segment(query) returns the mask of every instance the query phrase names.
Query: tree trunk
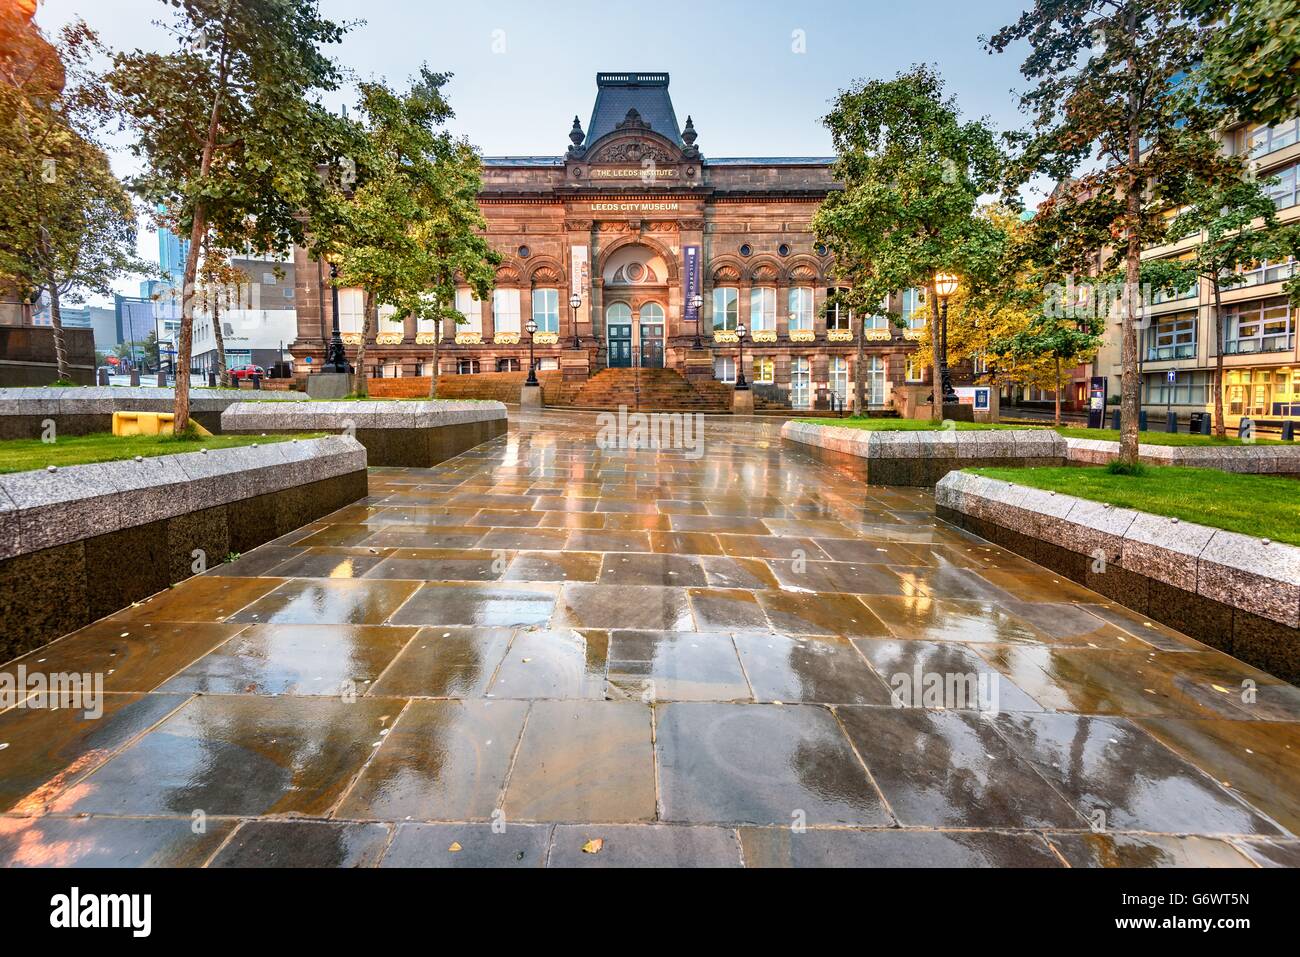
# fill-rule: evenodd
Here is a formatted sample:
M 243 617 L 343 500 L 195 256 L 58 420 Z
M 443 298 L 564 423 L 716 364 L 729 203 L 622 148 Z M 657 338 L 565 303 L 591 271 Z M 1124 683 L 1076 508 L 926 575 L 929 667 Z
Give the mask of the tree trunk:
M 946 354 L 946 344 L 940 345 L 942 333 L 939 322 L 938 301 L 933 282 L 927 286 L 927 303 L 930 313 L 929 334 L 932 357 L 931 371 L 932 386 L 931 421 L 941 421 L 943 417 L 943 388 L 940 371 L 940 354 Z
M 364 396 L 368 395 L 367 373 L 365 367 L 365 358 L 367 347 L 367 340 L 370 334 L 371 320 L 371 295 L 366 292 L 363 307 L 363 326 L 361 332 L 361 341 L 356 354 L 356 368 L 354 392 L 358 396 Z
M 1217 347 L 1216 361 L 1213 382 L 1215 392 L 1214 401 L 1214 434 L 1222 439 L 1226 434 L 1226 425 L 1223 392 L 1224 370 L 1224 332 L 1222 321 L 1221 294 L 1216 276 L 1212 281 L 1214 290 L 1214 311 L 1213 324 Z
M 219 307 L 220 293 L 214 294 L 212 305 L 212 318 L 214 337 L 217 354 L 217 362 L 218 384 L 224 388 L 229 387 L 230 382 L 225 353 L 224 342 L 224 334 L 221 323 Z
M 435 322 L 432 350 L 432 362 L 430 374 L 431 380 L 429 397 L 432 399 L 437 397 L 438 363 L 438 349 L 443 321 L 440 316 Z
M 55 350 L 57 372 L 57 376 L 60 381 L 71 381 L 71 376 L 68 367 L 61 315 L 60 293 L 56 279 L 52 273 L 46 278 L 49 285 L 51 304 L 51 320 Z
M 861 417 L 866 416 L 865 383 L 865 313 L 859 319 L 854 376 L 854 415 Z
M 1055 357 L 1055 388 L 1054 425 L 1058 427 L 1062 424 L 1061 419 L 1061 393 L 1062 385 L 1060 356 Z
M 1141 207 L 1141 184 L 1138 178 L 1138 167 L 1140 163 L 1140 124 L 1137 116 L 1136 89 L 1138 67 L 1135 52 L 1130 52 L 1126 65 L 1129 83 L 1128 171 L 1126 185 L 1124 225 L 1126 234 L 1125 305 L 1122 321 L 1121 435 L 1118 462 L 1128 466 L 1137 465 L 1139 455 L 1140 385 L 1138 375 L 1137 313 L 1140 306 L 1139 286 L 1141 245 L 1139 231 Z M 1137 44 L 1136 11 L 1129 11 L 1127 26 L 1130 43 Z

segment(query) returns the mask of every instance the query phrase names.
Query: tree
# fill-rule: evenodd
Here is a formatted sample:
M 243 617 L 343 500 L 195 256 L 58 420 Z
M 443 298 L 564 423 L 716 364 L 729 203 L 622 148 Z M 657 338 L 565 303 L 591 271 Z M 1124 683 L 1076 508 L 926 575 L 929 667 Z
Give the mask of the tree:
M 1260 122 L 1275 122 L 1295 116 L 1297 104 L 1297 77 L 1300 73 L 1300 0 L 1185 0 L 1184 5 L 1188 13 L 1212 28 L 1199 76 L 1206 86 L 1208 95 L 1231 110 L 1239 119 Z
M 321 106 L 315 97 L 337 88 L 342 74 L 321 48 L 339 42 L 348 28 L 319 17 L 319 0 L 167 0 L 176 10 L 171 30 L 179 46 L 171 53 L 136 52 L 115 54 L 109 79 L 121 112 L 137 136 L 131 150 L 144 161 L 147 170 L 130 184 L 152 207 L 168 207 L 191 240 L 184 270 L 176 381 L 175 428 L 179 433 L 188 427 L 194 301 L 199 258 L 210 231 L 220 236 L 243 235 L 257 252 L 284 253 L 313 233 L 307 224 L 333 219 L 331 191 L 317 174 L 318 163 L 331 162 L 351 148 L 350 125 Z
M 1099 249 L 1104 260 L 1117 256 L 1124 265 L 1120 463 L 1131 468 L 1137 463 L 1140 402 L 1137 335 L 1142 247 L 1163 235 L 1162 214 L 1178 206 L 1192 179 L 1223 184 L 1236 176 L 1233 162 L 1221 154 L 1213 134 L 1222 114 L 1208 105 L 1188 76 L 1202 56 L 1210 30 L 1185 16 L 1181 0 L 1035 0 L 1033 8 L 985 42 L 999 53 L 1018 41 L 1027 41 L 1031 50 L 1021 66 L 1022 75 L 1035 85 L 1020 98 L 1031 119 L 1031 129 L 1012 138 L 1019 150 L 1009 185 L 1021 185 L 1035 174 L 1047 174 L 1066 186 L 1039 208 L 1034 225 L 1057 234 L 1059 259 L 1073 258 L 1074 272 L 1109 272 L 1109 262 L 1096 263 Z
M 1034 317 L 1026 328 L 1005 339 L 995 341 L 992 345 L 993 352 L 1004 354 L 1015 360 L 1045 360 L 1050 364 L 1052 385 L 1055 395 L 1054 424 L 1061 425 L 1061 395 L 1064 385 L 1062 371 L 1090 358 L 1095 352 L 1101 341 L 1102 320 L 1096 317 L 1068 315 L 1067 311 L 1048 308 Z
M 85 293 L 110 294 L 113 281 L 123 275 L 145 269 L 134 253 L 136 238 L 135 214 L 128 195 L 111 170 L 106 154 L 93 137 L 103 121 L 103 84 L 85 66 L 97 43 L 95 35 L 79 20 L 64 29 L 57 49 L 48 47 L 31 26 L 26 34 L 9 21 L 17 16 L 11 7 L 0 15 L 0 130 L 0 224 L 0 280 L 38 295 L 43 291 L 49 295 L 58 380 L 70 381 L 61 312 L 64 299 Z
M 495 279 L 495 267 L 501 260 L 481 234 L 487 228 L 476 199 L 481 186 L 479 157 L 469 143 L 440 128 L 454 115 L 441 90 L 451 76 L 422 69 L 407 93 L 399 95 L 380 82 L 362 83 L 360 108 L 365 120 L 364 144 L 358 163 L 358 185 L 346 207 L 344 224 L 328 242 L 339 266 L 339 283 L 365 289 L 365 319 L 357 359 L 357 393 L 366 393 L 364 358 L 373 313 L 385 305 L 395 308 L 397 317 L 410 315 L 434 321 L 437 331 L 445 319 L 464 320 L 454 308 L 457 282 L 467 284 L 479 298 L 485 298 Z M 435 336 L 431 394 L 436 391 L 437 345 Z
M 1210 184 L 1196 185 L 1189 194 L 1186 207 L 1170 223 L 1167 239 L 1171 244 L 1198 233 L 1202 239 L 1192 252 L 1192 259 L 1182 262 L 1188 281 L 1206 281 L 1213 291 L 1213 324 L 1216 347 L 1214 418 L 1215 434 L 1221 437 L 1226 433 L 1223 400 L 1223 374 L 1225 342 L 1221 296 L 1222 289 L 1244 282 L 1240 268 L 1265 261 L 1284 261 L 1289 257 L 1300 257 L 1300 226 L 1279 226 L 1273 201 L 1265 194 L 1257 181 L 1244 178 L 1221 187 Z M 1300 279 L 1293 278 L 1288 285 L 1292 300 L 1300 304 Z
M 872 80 L 840 93 L 824 122 L 831 131 L 838 157 L 832 172 L 845 188 L 828 196 L 813 218 L 813 230 L 834 254 L 836 275 L 853 286 L 838 299 L 863 317 L 879 313 L 881 302 L 893 291 L 915 287 L 928 288 L 932 328 L 939 327 L 933 277 L 938 270 L 985 275 L 1000 256 L 1001 236 L 987 221 L 975 215 L 978 197 L 997 187 L 1002 158 L 991 130 L 984 121 L 962 122 L 955 101 L 944 98 L 942 79 L 923 63 L 891 80 Z M 856 387 L 861 411 L 862 384 L 859 370 Z

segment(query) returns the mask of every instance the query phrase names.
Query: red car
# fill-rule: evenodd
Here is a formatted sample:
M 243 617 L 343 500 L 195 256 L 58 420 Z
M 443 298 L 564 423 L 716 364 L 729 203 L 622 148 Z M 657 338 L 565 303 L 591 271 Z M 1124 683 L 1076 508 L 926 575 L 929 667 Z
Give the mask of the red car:
M 237 381 L 242 379 L 251 378 L 255 375 L 264 378 L 266 377 L 265 371 L 262 366 L 250 365 L 231 368 L 229 371 L 230 378 Z

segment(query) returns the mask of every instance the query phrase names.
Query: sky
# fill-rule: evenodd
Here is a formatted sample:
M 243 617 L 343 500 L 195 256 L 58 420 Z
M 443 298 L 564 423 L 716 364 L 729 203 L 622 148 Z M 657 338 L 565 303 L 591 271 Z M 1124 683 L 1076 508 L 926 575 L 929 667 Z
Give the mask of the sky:
M 870 0 L 692 0 L 650 0 L 646 2 L 555 0 L 365 0 L 320 0 L 325 17 L 355 24 L 332 55 L 358 79 L 382 78 L 401 86 L 423 65 L 455 76 L 445 89 L 457 117 L 448 125 L 488 155 L 562 154 L 575 113 L 586 126 L 593 105 L 597 71 L 661 71 L 671 73 L 670 90 L 679 122 L 692 115 L 699 135 L 698 146 L 707 156 L 830 155 L 832 141 L 821 121 L 836 93 L 862 79 L 887 78 L 919 61 L 936 65 L 966 118 L 986 117 L 997 130 L 1021 126 L 1016 91 L 1022 88 L 1018 51 L 989 55 L 979 40 L 1015 19 L 1029 0 L 932 0 L 926 3 Z M 49 35 L 79 16 L 113 49 L 172 49 L 176 41 L 154 22 L 169 19 L 170 6 L 159 0 L 44 0 L 36 20 Z M 141 255 L 157 260 L 156 239 L 142 232 Z M 133 161 L 123 152 L 113 158 L 119 174 L 130 173 Z M 331 106 L 353 105 L 350 89 L 333 98 Z M 127 282 L 120 291 L 134 293 L 136 284 Z

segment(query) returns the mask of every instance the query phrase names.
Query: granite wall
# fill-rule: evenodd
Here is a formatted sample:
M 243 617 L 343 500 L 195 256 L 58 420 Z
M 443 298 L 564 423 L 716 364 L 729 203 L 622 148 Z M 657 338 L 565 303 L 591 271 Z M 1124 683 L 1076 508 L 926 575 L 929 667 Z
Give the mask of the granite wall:
M 208 567 L 283 535 L 367 495 L 366 450 L 350 437 L 330 437 L 0 475 L 0 661 L 8 660 L 140 600 L 194 574 L 196 561 Z
M 1300 548 L 1213 528 L 956 471 L 935 486 L 936 512 L 940 517 L 1019 554 L 1140 613 L 1295 684 L 1300 684 Z

